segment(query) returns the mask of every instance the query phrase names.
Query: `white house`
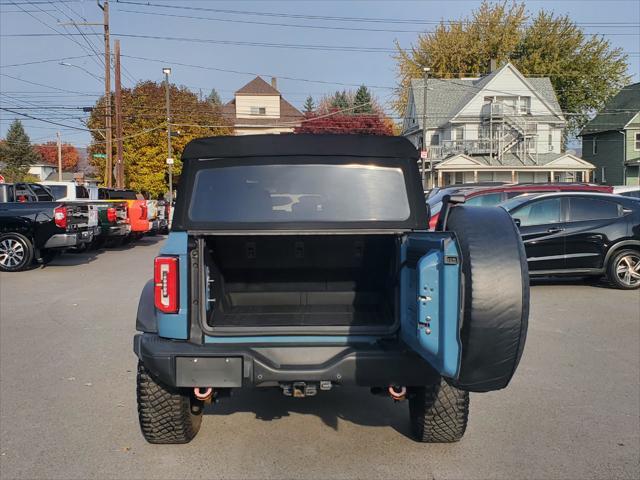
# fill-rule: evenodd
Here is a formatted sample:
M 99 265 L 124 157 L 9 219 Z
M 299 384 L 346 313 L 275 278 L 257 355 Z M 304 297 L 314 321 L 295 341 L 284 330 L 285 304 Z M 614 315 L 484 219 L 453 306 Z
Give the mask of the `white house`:
M 524 77 L 510 62 L 486 76 L 478 78 L 442 79 L 414 79 L 411 83 L 402 134 L 424 151 L 425 159 L 422 166 L 426 185 L 444 185 L 462 183 L 496 181 L 517 182 L 588 181 L 594 166 L 572 154 L 562 151 L 562 135 L 566 122 L 549 78 L 545 77 Z M 426 142 L 423 142 L 423 134 L 426 130 Z
M 235 135 L 292 133 L 295 127 L 300 125 L 304 115 L 285 100 L 277 89 L 276 79 L 272 78 L 271 85 L 258 76 L 235 92 L 233 99 L 222 107 L 223 116 L 234 126 Z
M 54 173 L 57 175 L 57 167 L 50 164 L 44 163 L 38 163 L 36 164 L 32 164 L 29 168 L 28 173 L 37 177 L 42 181 L 46 180 L 50 175 Z

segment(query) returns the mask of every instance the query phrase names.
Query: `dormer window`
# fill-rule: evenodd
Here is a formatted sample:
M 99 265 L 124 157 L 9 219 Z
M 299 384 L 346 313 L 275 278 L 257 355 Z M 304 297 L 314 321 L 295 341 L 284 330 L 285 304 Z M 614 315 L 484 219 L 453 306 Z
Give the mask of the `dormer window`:
M 266 107 L 262 107 L 252 106 L 251 108 L 250 106 L 250 111 L 251 115 L 266 115 Z

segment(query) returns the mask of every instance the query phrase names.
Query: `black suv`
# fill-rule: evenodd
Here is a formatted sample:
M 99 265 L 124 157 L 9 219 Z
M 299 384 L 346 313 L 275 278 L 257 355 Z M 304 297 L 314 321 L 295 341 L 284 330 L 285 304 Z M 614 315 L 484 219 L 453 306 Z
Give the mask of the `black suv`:
M 591 193 L 565 192 L 560 193 L 525 195 L 514 198 L 501 205 L 511 213 L 519 227 L 525 246 L 530 275 L 605 275 L 614 286 L 624 289 L 640 289 L 640 200 L 616 195 Z

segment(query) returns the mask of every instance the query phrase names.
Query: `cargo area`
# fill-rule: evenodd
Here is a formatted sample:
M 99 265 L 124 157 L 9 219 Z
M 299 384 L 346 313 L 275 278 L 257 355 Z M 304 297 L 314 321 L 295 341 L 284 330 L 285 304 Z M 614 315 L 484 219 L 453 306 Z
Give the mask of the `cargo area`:
M 207 267 L 207 322 L 210 327 L 359 327 L 381 329 L 392 327 L 396 320 L 397 276 L 397 238 L 393 235 L 267 235 L 263 236 L 212 236 L 206 239 L 204 261 Z

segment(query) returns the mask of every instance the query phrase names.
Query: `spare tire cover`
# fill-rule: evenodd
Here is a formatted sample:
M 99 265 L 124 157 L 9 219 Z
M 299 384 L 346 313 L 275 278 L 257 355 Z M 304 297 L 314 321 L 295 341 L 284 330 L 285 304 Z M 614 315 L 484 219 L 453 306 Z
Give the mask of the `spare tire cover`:
M 460 247 L 462 259 L 461 269 L 463 278 L 463 310 L 461 330 L 462 355 L 459 376 L 452 383 L 460 389 L 477 392 L 497 390 L 506 387 L 515 372 L 524 348 L 528 323 L 529 305 L 529 278 L 525 251 L 518 229 L 508 212 L 499 207 L 476 207 L 460 205 L 451 209 L 447 224 L 447 230 L 454 232 Z

